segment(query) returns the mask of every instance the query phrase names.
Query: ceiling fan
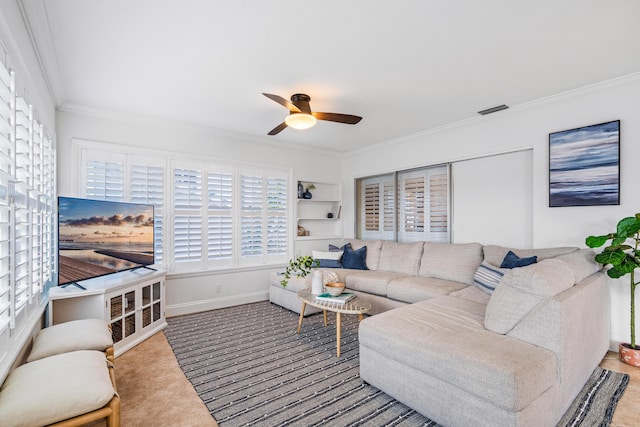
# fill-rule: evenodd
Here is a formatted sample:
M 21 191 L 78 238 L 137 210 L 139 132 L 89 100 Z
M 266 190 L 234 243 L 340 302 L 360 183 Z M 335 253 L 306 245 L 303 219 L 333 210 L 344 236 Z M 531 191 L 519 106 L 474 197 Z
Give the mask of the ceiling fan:
M 277 95 L 263 93 L 263 95 L 289 109 L 290 113 L 285 119 L 285 121 L 277 126 L 268 133 L 268 135 L 276 135 L 287 127 L 292 127 L 295 129 L 307 129 L 315 125 L 318 120 L 330 121 L 347 124 L 356 124 L 362 120 L 362 117 L 358 116 L 338 113 L 312 112 L 309 103 L 311 99 L 307 94 L 296 94 L 292 95 L 289 101 Z

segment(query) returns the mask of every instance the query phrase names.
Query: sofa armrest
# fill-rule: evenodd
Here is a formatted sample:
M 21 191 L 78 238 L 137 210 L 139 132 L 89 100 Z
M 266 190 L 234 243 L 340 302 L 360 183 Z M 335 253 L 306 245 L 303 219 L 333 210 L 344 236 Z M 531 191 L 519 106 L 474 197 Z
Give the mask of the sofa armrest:
M 561 389 L 561 396 L 569 398 L 561 404 L 564 412 L 609 349 L 610 325 L 610 295 L 605 274 L 600 271 L 589 276 L 571 288 L 542 303 L 528 314 L 508 335 L 548 349 L 554 352 L 558 359 L 557 366 Z

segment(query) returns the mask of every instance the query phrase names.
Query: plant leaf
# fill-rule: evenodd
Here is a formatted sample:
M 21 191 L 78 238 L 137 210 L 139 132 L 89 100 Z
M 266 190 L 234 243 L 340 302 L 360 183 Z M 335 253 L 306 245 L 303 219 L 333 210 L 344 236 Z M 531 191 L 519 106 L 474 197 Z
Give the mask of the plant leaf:
M 626 273 L 619 271 L 617 268 L 613 267 L 608 270 L 607 271 L 607 275 L 612 278 L 615 279 L 622 277 L 626 274 Z
M 618 237 L 622 237 L 626 238 L 632 236 L 640 230 L 640 221 L 635 217 L 626 217 L 619 221 L 617 225 L 616 233 Z
M 625 257 L 619 264 L 619 265 L 615 267 L 620 271 L 624 272 L 625 273 L 630 273 L 640 266 L 640 264 L 636 258 L 634 256 L 627 254 Z
M 585 242 L 588 247 L 592 248 L 599 247 L 606 243 L 607 240 L 609 240 L 611 235 L 605 235 L 603 236 L 591 236 L 587 237 Z
M 624 243 L 627 239 L 626 237 L 616 237 L 612 240 L 611 245 L 612 246 L 618 246 Z
M 599 263 L 605 265 L 610 264 L 616 266 L 620 264 L 624 259 L 626 255 L 623 251 L 619 249 L 614 249 L 616 250 L 605 251 L 595 256 L 595 260 Z

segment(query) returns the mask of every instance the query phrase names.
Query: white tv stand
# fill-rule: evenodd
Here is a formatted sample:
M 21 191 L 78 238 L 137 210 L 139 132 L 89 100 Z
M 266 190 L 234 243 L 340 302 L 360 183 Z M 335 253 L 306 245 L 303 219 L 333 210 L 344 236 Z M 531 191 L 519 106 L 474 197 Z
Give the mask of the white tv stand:
M 49 293 L 48 324 L 52 325 L 73 320 L 92 318 L 103 319 L 111 325 L 113 334 L 115 355 L 118 356 L 167 326 L 165 315 L 165 271 L 160 269 L 153 270 L 142 268 L 85 280 L 80 283 L 86 290 L 74 286 L 50 288 Z

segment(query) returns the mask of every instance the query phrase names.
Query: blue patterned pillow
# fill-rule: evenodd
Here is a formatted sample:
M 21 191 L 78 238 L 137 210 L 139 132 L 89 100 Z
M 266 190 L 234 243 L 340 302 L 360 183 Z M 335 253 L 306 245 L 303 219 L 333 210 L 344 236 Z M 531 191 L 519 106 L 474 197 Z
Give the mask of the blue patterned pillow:
M 350 243 L 348 243 L 339 248 L 333 245 L 329 245 L 329 251 L 343 251 L 342 262 L 342 266 L 343 268 L 364 270 L 368 270 L 366 263 L 366 253 L 368 247 L 364 246 L 356 250 L 353 249 Z
M 487 263 L 483 262 L 478 268 L 474 276 L 473 284 L 488 294 L 492 294 L 498 284 L 508 270 L 506 269 L 495 267 Z
M 523 267 L 536 263 L 537 263 L 537 256 L 535 256 L 524 258 L 520 258 L 513 252 L 509 250 L 507 254 L 499 267 L 504 268 L 510 269 L 514 268 Z

